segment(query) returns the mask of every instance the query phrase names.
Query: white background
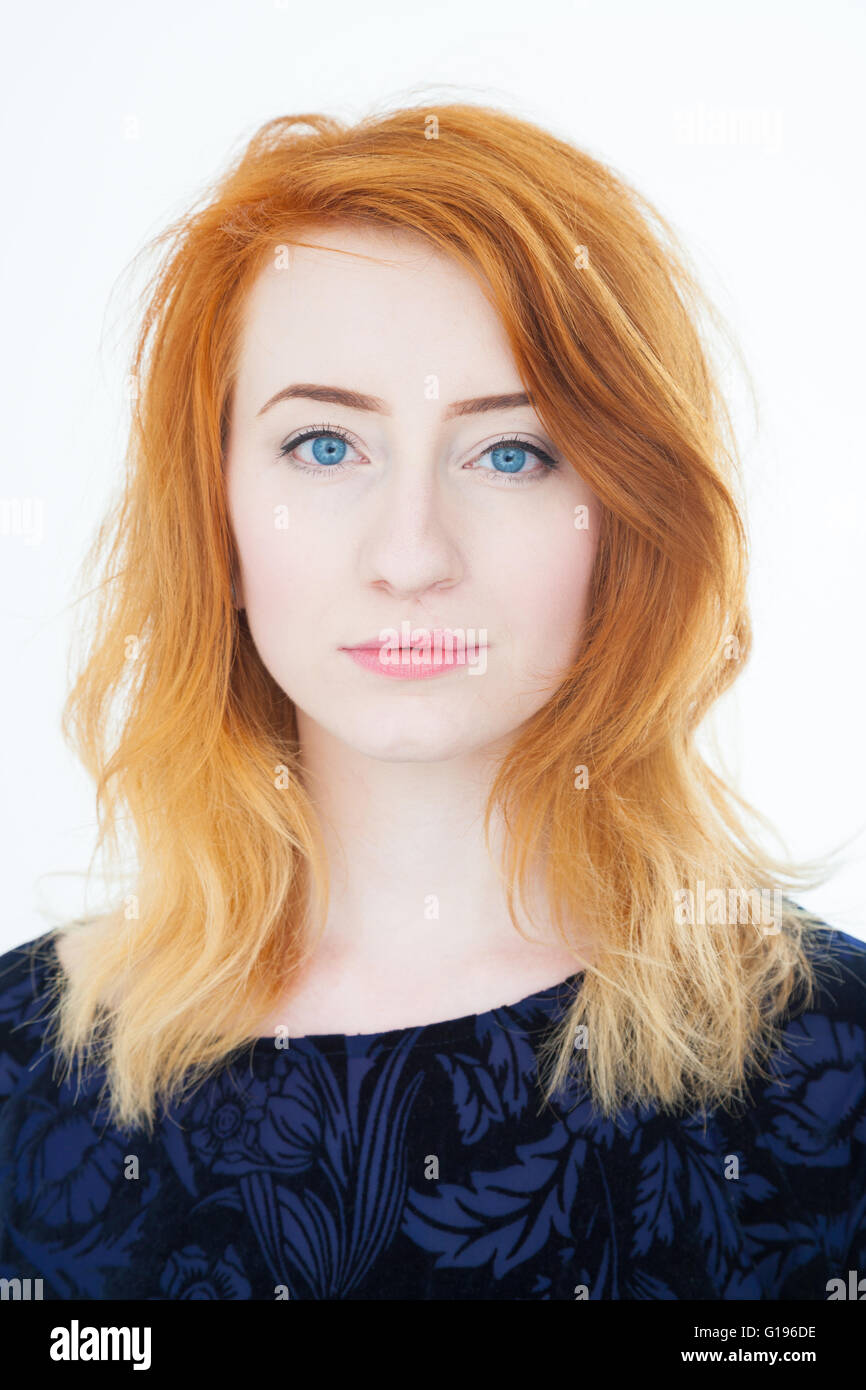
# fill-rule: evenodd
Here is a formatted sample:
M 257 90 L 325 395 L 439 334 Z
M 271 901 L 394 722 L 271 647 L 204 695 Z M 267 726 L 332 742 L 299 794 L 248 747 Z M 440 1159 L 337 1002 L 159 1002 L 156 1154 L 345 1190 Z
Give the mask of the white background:
M 863 5 L 842 0 L 739 0 L 578 3 L 438 0 L 436 6 L 274 3 L 270 0 L 155 0 L 139 5 L 85 3 L 18 6 L 6 12 L 7 65 L 3 89 L 2 498 L 42 501 L 43 539 L 32 545 L 7 525 L 0 536 L 3 768 L 1 950 L 25 941 L 83 907 L 81 880 L 95 837 L 93 787 L 60 739 L 59 726 L 77 569 L 118 477 L 124 446 L 124 376 L 136 305 L 120 277 L 142 243 L 188 207 L 262 122 L 277 115 L 321 111 L 353 121 L 374 108 L 464 100 L 504 107 L 587 149 L 633 182 L 675 226 L 745 354 L 761 404 L 757 423 L 745 397 L 735 403 L 748 484 L 755 654 L 716 722 L 741 789 L 771 820 L 790 853 L 807 857 L 846 843 L 838 872 L 825 887 L 800 897 L 836 925 L 866 939 L 863 788 L 864 410 Z

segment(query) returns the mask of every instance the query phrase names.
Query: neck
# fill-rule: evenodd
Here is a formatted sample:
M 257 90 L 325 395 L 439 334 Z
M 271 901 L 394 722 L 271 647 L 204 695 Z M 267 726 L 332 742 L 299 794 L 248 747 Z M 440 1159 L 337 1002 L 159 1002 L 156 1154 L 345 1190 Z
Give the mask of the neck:
M 329 910 L 322 944 L 329 956 L 374 966 L 379 962 L 415 964 L 469 961 L 532 952 L 509 917 L 504 882 L 497 867 L 504 831 L 498 816 L 491 821 L 491 852 L 484 843 L 483 820 L 491 779 L 503 750 L 488 748 L 477 754 L 432 762 L 392 762 L 365 757 L 298 712 L 301 759 L 305 780 L 320 818 L 329 860 Z M 518 914 L 521 930 L 535 942 L 538 956 L 552 948 L 562 953 L 562 945 L 549 926 L 539 892 L 530 898 L 531 918 Z

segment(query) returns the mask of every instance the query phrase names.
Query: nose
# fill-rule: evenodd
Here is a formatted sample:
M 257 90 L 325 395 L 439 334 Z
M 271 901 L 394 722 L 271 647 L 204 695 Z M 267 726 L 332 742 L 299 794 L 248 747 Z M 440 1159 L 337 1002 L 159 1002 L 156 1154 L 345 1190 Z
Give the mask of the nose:
M 403 459 L 382 482 L 374 507 L 374 515 L 362 548 L 362 577 L 366 582 L 388 590 L 396 597 L 410 599 L 436 589 L 454 587 L 464 575 L 464 561 L 458 534 L 459 500 L 445 495 L 448 486 L 421 457 Z

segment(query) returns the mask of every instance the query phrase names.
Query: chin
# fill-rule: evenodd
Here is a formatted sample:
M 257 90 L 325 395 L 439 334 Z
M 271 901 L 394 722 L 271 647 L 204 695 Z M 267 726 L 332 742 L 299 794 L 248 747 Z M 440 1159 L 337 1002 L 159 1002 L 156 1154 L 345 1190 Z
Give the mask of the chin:
M 350 747 L 367 757 L 386 762 L 438 762 L 472 754 L 481 750 L 492 740 L 481 731 L 455 730 L 453 725 L 439 729 L 413 729 L 393 727 L 383 720 L 374 727 L 341 732 L 340 736 Z

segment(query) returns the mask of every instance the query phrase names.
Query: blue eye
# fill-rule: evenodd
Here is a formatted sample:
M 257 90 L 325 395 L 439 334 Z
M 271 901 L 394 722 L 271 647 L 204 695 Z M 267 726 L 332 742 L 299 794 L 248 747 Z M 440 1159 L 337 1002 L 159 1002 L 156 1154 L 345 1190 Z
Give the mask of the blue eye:
M 544 476 L 549 471 L 556 470 L 558 465 L 551 455 L 537 445 L 531 445 L 517 438 L 504 438 L 489 447 L 479 457 L 491 456 L 493 467 L 477 470 L 488 475 L 501 475 L 507 483 L 523 484 Z M 542 468 L 523 471 L 528 458 L 533 456 L 541 462 Z
M 526 450 L 513 446 L 496 447 L 490 451 L 495 469 L 510 473 L 519 472 L 523 467 L 526 457 Z
M 491 455 L 492 467 L 480 467 L 474 462 L 466 467 L 506 485 L 523 485 L 541 478 L 559 466 L 553 457 L 541 447 L 514 437 L 504 437 L 488 447 L 477 458 L 483 459 Z M 278 454 L 294 466 L 309 473 L 330 476 L 346 470 L 350 465 L 343 462 L 352 439 L 341 427 L 324 423 L 292 437 L 281 446 Z M 293 459 L 291 455 L 305 443 L 313 442 L 313 459 Z M 541 468 L 527 469 L 526 462 L 533 457 L 541 463 Z
M 318 436 L 313 442 L 313 455 L 320 464 L 330 465 L 339 464 L 342 460 L 347 448 L 345 441 L 336 437 Z
M 326 472 L 330 473 L 343 471 L 346 466 L 343 461 L 350 441 L 347 434 L 338 427 L 324 425 L 312 428 L 294 437 L 281 446 L 279 453 L 281 457 L 285 457 L 296 466 L 311 472 Z M 313 441 L 313 455 L 316 463 L 306 460 L 292 460 L 290 456 L 298 448 L 307 441 Z

